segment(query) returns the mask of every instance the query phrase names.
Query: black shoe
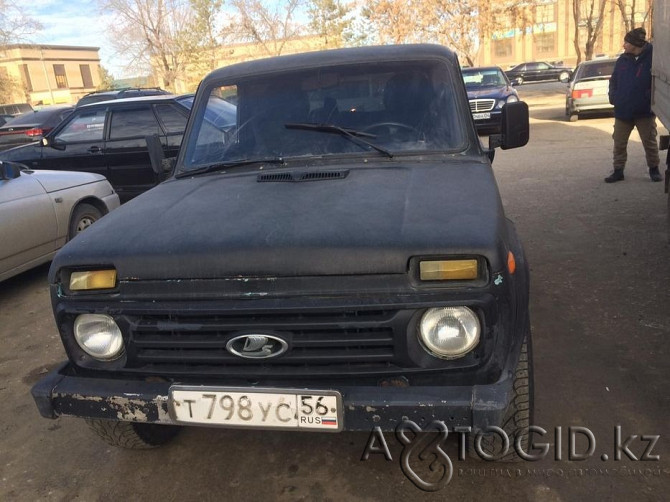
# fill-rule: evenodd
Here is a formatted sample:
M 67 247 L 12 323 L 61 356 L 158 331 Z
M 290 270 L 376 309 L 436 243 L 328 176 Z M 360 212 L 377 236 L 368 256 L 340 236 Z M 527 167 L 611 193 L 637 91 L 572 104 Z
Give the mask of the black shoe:
M 659 182 L 663 180 L 663 178 L 659 171 L 659 167 L 649 168 L 649 173 L 650 177 L 653 182 Z
M 613 182 L 623 181 L 624 179 L 623 169 L 615 169 L 610 176 L 607 177 L 603 180 L 607 183 L 615 183 Z

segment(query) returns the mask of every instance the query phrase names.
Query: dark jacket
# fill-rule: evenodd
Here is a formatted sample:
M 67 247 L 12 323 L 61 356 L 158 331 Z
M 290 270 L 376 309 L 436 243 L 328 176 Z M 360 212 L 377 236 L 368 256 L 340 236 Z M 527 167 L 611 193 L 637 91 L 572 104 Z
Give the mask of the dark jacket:
M 630 120 L 640 117 L 648 117 L 654 115 L 651 109 L 651 69 L 653 46 L 648 42 L 644 47 L 642 53 L 636 58 L 633 54 L 624 53 L 617 59 L 609 84 L 609 102 L 614 105 L 614 114 L 617 119 Z

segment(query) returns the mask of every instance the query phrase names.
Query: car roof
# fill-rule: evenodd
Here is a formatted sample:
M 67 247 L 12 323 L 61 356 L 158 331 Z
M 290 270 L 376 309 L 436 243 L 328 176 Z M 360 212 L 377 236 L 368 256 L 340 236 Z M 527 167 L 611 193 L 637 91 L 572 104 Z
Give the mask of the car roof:
M 598 64 L 616 62 L 617 58 L 602 58 L 598 59 L 595 59 L 581 62 L 580 65 L 585 65 Z
M 325 50 L 280 56 L 247 61 L 220 68 L 212 72 L 203 80 L 202 85 L 206 85 L 209 81 L 224 78 L 235 78 L 258 75 L 263 75 L 308 69 L 325 68 L 340 65 L 378 63 L 382 62 L 397 63 L 408 60 L 421 61 L 440 59 L 448 60 L 458 67 L 458 61 L 454 52 L 444 46 L 436 44 L 406 44 L 400 45 L 370 46 Z
M 11 119 L 3 126 L 11 127 L 17 125 L 38 124 L 49 119 L 51 117 L 65 110 L 74 110 L 74 106 L 70 105 L 65 106 L 51 106 L 36 110 L 26 112 Z
M 478 67 L 474 67 L 462 68 L 462 71 L 472 71 L 491 70 L 498 70 L 502 71 L 502 69 L 498 66 L 482 66 Z
M 113 99 L 86 104 L 79 106 L 80 109 L 88 109 L 95 107 L 114 105 L 121 105 L 129 103 L 142 102 L 153 102 L 172 101 L 181 96 L 170 94 L 158 94 L 160 95 L 141 96 L 116 99 Z

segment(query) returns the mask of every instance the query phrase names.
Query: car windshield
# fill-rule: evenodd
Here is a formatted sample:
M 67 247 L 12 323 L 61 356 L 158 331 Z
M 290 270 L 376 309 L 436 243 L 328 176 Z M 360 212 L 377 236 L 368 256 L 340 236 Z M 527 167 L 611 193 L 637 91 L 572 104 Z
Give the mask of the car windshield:
M 223 82 L 209 89 L 210 96 L 206 110 L 193 110 L 194 127 L 185 146 L 182 171 L 206 168 L 214 164 L 236 164 L 261 159 L 280 159 L 349 154 L 374 154 L 392 157 L 396 154 L 432 151 L 457 151 L 464 147 L 466 133 L 454 100 L 455 90 L 452 74 L 444 63 L 432 62 L 371 63 L 364 67 L 358 64 L 247 77 L 237 82 Z M 227 118 L 234 109 L 232 124 Z
M 501 70 L 494 68 L 492 69 L 466 69 L 462 70 L 463 78 L 465 85 L 468 90 L 486 87 L 494 87 L 508 85 L 504 75 Z

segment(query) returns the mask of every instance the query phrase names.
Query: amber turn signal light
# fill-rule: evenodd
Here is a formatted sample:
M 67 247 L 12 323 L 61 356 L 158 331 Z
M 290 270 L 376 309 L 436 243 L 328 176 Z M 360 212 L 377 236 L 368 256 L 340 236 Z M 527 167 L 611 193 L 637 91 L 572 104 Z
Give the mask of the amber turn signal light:
M 420 279 L 424 281 L 451 280 L 473 280 L 478 278 L 478 261 L 475 259 L 467 259 L 465 260 L 447 260 L 425 261 L 420 262 L 419 267 L 420 275 Z
M 105 289 L 113 289 L 116 285 L 116 279 L 117 275 L 116 270 L 78 271 L 71 274 L 70 278 L 69 289 L 73 291 L 79 291 Z

